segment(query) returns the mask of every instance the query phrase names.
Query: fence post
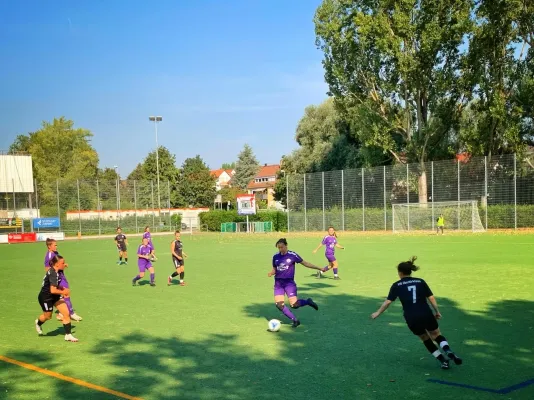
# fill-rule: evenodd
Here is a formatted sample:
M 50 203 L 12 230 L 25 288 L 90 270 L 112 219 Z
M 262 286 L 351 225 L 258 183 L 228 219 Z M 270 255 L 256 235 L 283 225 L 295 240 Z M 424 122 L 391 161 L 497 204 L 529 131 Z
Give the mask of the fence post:
M 152 227 L 154 228 L 155 221 L 154 196 L 154 189 L 153 180 L 151 180 L 151 194 L 152 210 L 153 222 Z
M 387 209 L 386 190 L 386 168 L 387 167 L 383 166 L 383 181 L 384 201 L 384 229 L 386 232 L 387 228 Z
M 516 154 L 514 152 L 514 229 L 517 230 L 517 166 L 516 168 L 517 161 Z
M 81 211 L 80 198 L 79 181 L 77 178 L 77 189 L 78 207 L 79 225 L 79 230 L 80 236 L 82 232 L 81 223 Z
M 59 179 L 56 179 L 56 189 L 57 205 L 58 217 L 60 220 L 60 225 L 61 223 L 60 210 L 59 193 Z
M 36 214 L 39 219 L 41 217 L 40 213 L 40 209 L 39 198 L 37 181 L 35 178 L 34 183 L 35 198 L 36 204 Z M 33 228 L 33 224 L 32 222 L 32 226 Z
M 365 196 L 364 173 L 364 168 L 361 168 L 362 176 L 362 230 L 365 231 Z
M 485 177 L 485 228 L 487 231 L 488 227 L 488 177 L 487 160 L 487 156 L 484 157 Z
M 407 217 L 408 231 L 410 231 L 410 206 L 409 208 L 410 200 L 410 196 L 409 177 L 409 165 L 407 162 L 406 167 L 406 184 L 407 196 L 407 200 L 408 208 L 407 206 L 408 213 Z
M 284 171 L 284 173 L 286 177 L 286 204 L 287 222 L 287 232 L 291 231 L 290 230 L 290 225 L 289 206 L 289 174 L 286 174 Z
M 122 215 L 121 214 L 121 209 L 120 190 L 120 178 L 118 174 L 117 175 L 117 194 L 118 212 L 118 224 L 120 224 Z
M 133 181 L 134 185 L 134 200 L 135 218 L 135 223 L 136 233 L 140 232 L 139 231 L 138 227 L 137 210 L 137 202 L 136 185 L 136 180 Z
M 306 195 L 306 173 L 303 174 L 304 188 L 304 228 L 306 232 L 307 230 L 307 214 Z
M 343 173 L 343 170 L 341 170 L 341 230 L 344 231 L 345 229 L 345 185 Z
M 12 183 L 13 201 L 13 216 L 15 219 L 17 215 L 16 206 L 16 197 L 14 183 L 14 179 L 12 179 Z
M 322 215 L 323 227 L 323 231 L 326 229 L 325 224 L 325 202 L 324 183 L 324 172 L 322 172 Z
M 99 237 L 101 234 L 101 208 L 99 187 L 99 182 L 97 178 L 96 182 L 97 194 L 97 204 L 98 222 L 98 231 Z
M 457 187 L 458 192 L 458 196 L 457 215 L 457 229 L 460 230 L 460 203 L 459 203 L 461 199 L 460 186 L 460 161 L 458 158 L 457 163 L 457 170 L 458 178 L 457 176 L 458 185 L 458 189 Z
M 431 162 L 431 195 L 432 215 L 432 231 L 434 231 L 435 227 L 435 223 L 434 202 L 434 164 L 432 160 Z
M 170 186 L 170 182 L 168 179 L 167 183 L 168 189 L 168 199 L 167 203 L 169 216 L 169 227 L 171 233 L 173 230 L 172 225 L 171 206 L 170 198 L 171 196 Z M 190 232 L 192 235 L 192 225 L 190 220 Z M 181 226 L 179 226 L 175 229 L 181 230 Z

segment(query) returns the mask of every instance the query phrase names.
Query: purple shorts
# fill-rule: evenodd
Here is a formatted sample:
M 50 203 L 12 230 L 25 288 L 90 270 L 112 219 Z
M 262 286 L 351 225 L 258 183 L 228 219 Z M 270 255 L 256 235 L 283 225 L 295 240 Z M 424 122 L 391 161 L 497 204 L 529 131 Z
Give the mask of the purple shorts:
M 293 279 L 275 279 L 274 284 L 274 296 L 281 295 L 285 294 L 289 297 L 297 297 L 297 285 Z
M 336 261 L 336 259 L 334 255 L 333 254 L 329 255 L 331 254 L 325 254 L 325 256 L 329 263 L 331 263 L 335 261 Z
M 140 272 L 144 272 L 153 266 L 149 260 L 141 260 L 146 262 L 138 262 L 139 273 Z

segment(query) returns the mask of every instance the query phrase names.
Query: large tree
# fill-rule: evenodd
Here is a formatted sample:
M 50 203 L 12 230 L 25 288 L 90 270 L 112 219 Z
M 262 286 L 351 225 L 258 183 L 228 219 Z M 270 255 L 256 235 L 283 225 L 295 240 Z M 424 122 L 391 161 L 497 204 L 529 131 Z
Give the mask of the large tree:
M 138 204 L 143 207 L 158 207 L 158 189 L 157 184 L 158 170 L 157 161 L 159 158 L 159 179 L 160 183 L 159 192 L 160 197 L 159 202 L 162 208 L 169 206 L 175 207 L 180 205 L 179 195 L 176 189 L 179 177 L 179 170 L 176 165 L 176 157 L 165 146 L 160 146 L 156 156 L 156 150 L 151 151 L 142 162 L 138 164 L 134 170 L 128 176 L 128 180 L 135 180 L 137 199 Z
M 43 215 L 56 215 L 58 206 L 63 211 L 71 209 L 90 209 L 96 207 L 96 191 L 93 184 L 88 184 L 96 179 L 98 170 L 98 155 L 90 142 L 93 135 L 89 130 L 81 128 L 75 128 L 72 120 L 63 117 L 55 119 L 51 122 L 43 122 L 40 129 L 27 135 L 19 135 L 10 147 L 10 153 L 25 152 L 32 156 L 33 171 L 37 184 L 40 206 Z M 58 200 L 57 196 L 57 188 L 62 193 Z M 55 185 L 58 178 L 60 182 L 58 187 Z
M 461 49 L 465 36 L 471 29 L 471 0 L 428 0 L 423 2 L 416 0 L 324 0 L 316 12 L 315 23 L 318 46 L 324 53 L 325 78 L 338 106 L 353 120 L 359 122 L 353 132 L 364 144 L 377 146 L 400 161 L 412 161 L 420 163 L 419 202 L 427 202 L 427 190 L 425 161 L 445 156 L 458 124 L 462 102 L 457 73 L 464 59 Z
M 460 137 L 463 148 L 472 154 L 491 156 L 495 154 L 522 152 L 525 142 L 529 142 L 532 131 L 528 124 L 533 115 L 528 99 L 532 97 L 529 75 L 532 71 L 532 49 L 534 34 L 534 3 L 521 0 L 483 0 L 476 2 L 473 13 L 475 24 L 469 47 L 469 51 L 465 74 L 466 95 L 471 101 L 464 117 Z
M 260 165 L 253 152 L 252 148 L 247 144 L 245 144 L 243 150 L 239 153 L 238 158 L 235 167 L 235 174 L 232 179 L 232 186 L 236 186 L 242 190 L 246 190 L 247 187 L 251 180 L 254 179 L 260 168 Z
M 208 207 L 212 206 L 216 195 L 215 183 L 215 179 L 211 174 L 210 170 L 199 155 L 195 157 L 186 159 L 181 167 L 177 193 L 178 199 L 182 206 L 191 207 Z

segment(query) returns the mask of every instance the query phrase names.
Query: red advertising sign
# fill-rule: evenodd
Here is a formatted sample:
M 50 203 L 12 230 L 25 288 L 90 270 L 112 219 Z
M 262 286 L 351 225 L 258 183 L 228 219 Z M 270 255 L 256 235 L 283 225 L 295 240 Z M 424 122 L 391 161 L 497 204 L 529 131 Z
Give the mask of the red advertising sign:
M 37 238 L 36 233 L 32 232 L 34 233 L 9 233 L 8 236 L 8 243 L 21 243 L 36 242 Z

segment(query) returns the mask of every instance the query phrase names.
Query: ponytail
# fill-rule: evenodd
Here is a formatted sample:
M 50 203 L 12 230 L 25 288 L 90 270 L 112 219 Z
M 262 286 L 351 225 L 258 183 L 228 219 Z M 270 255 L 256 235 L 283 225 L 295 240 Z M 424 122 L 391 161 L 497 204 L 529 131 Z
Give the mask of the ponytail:
M 400 263 L 397 268 L 399 272 L 405 275 L 411 275 L 411 273 L 419 270 L 420 268 L 414 264 L 418 257 L 414 256 L 413 255 L 410 259 L 410 260 Z

